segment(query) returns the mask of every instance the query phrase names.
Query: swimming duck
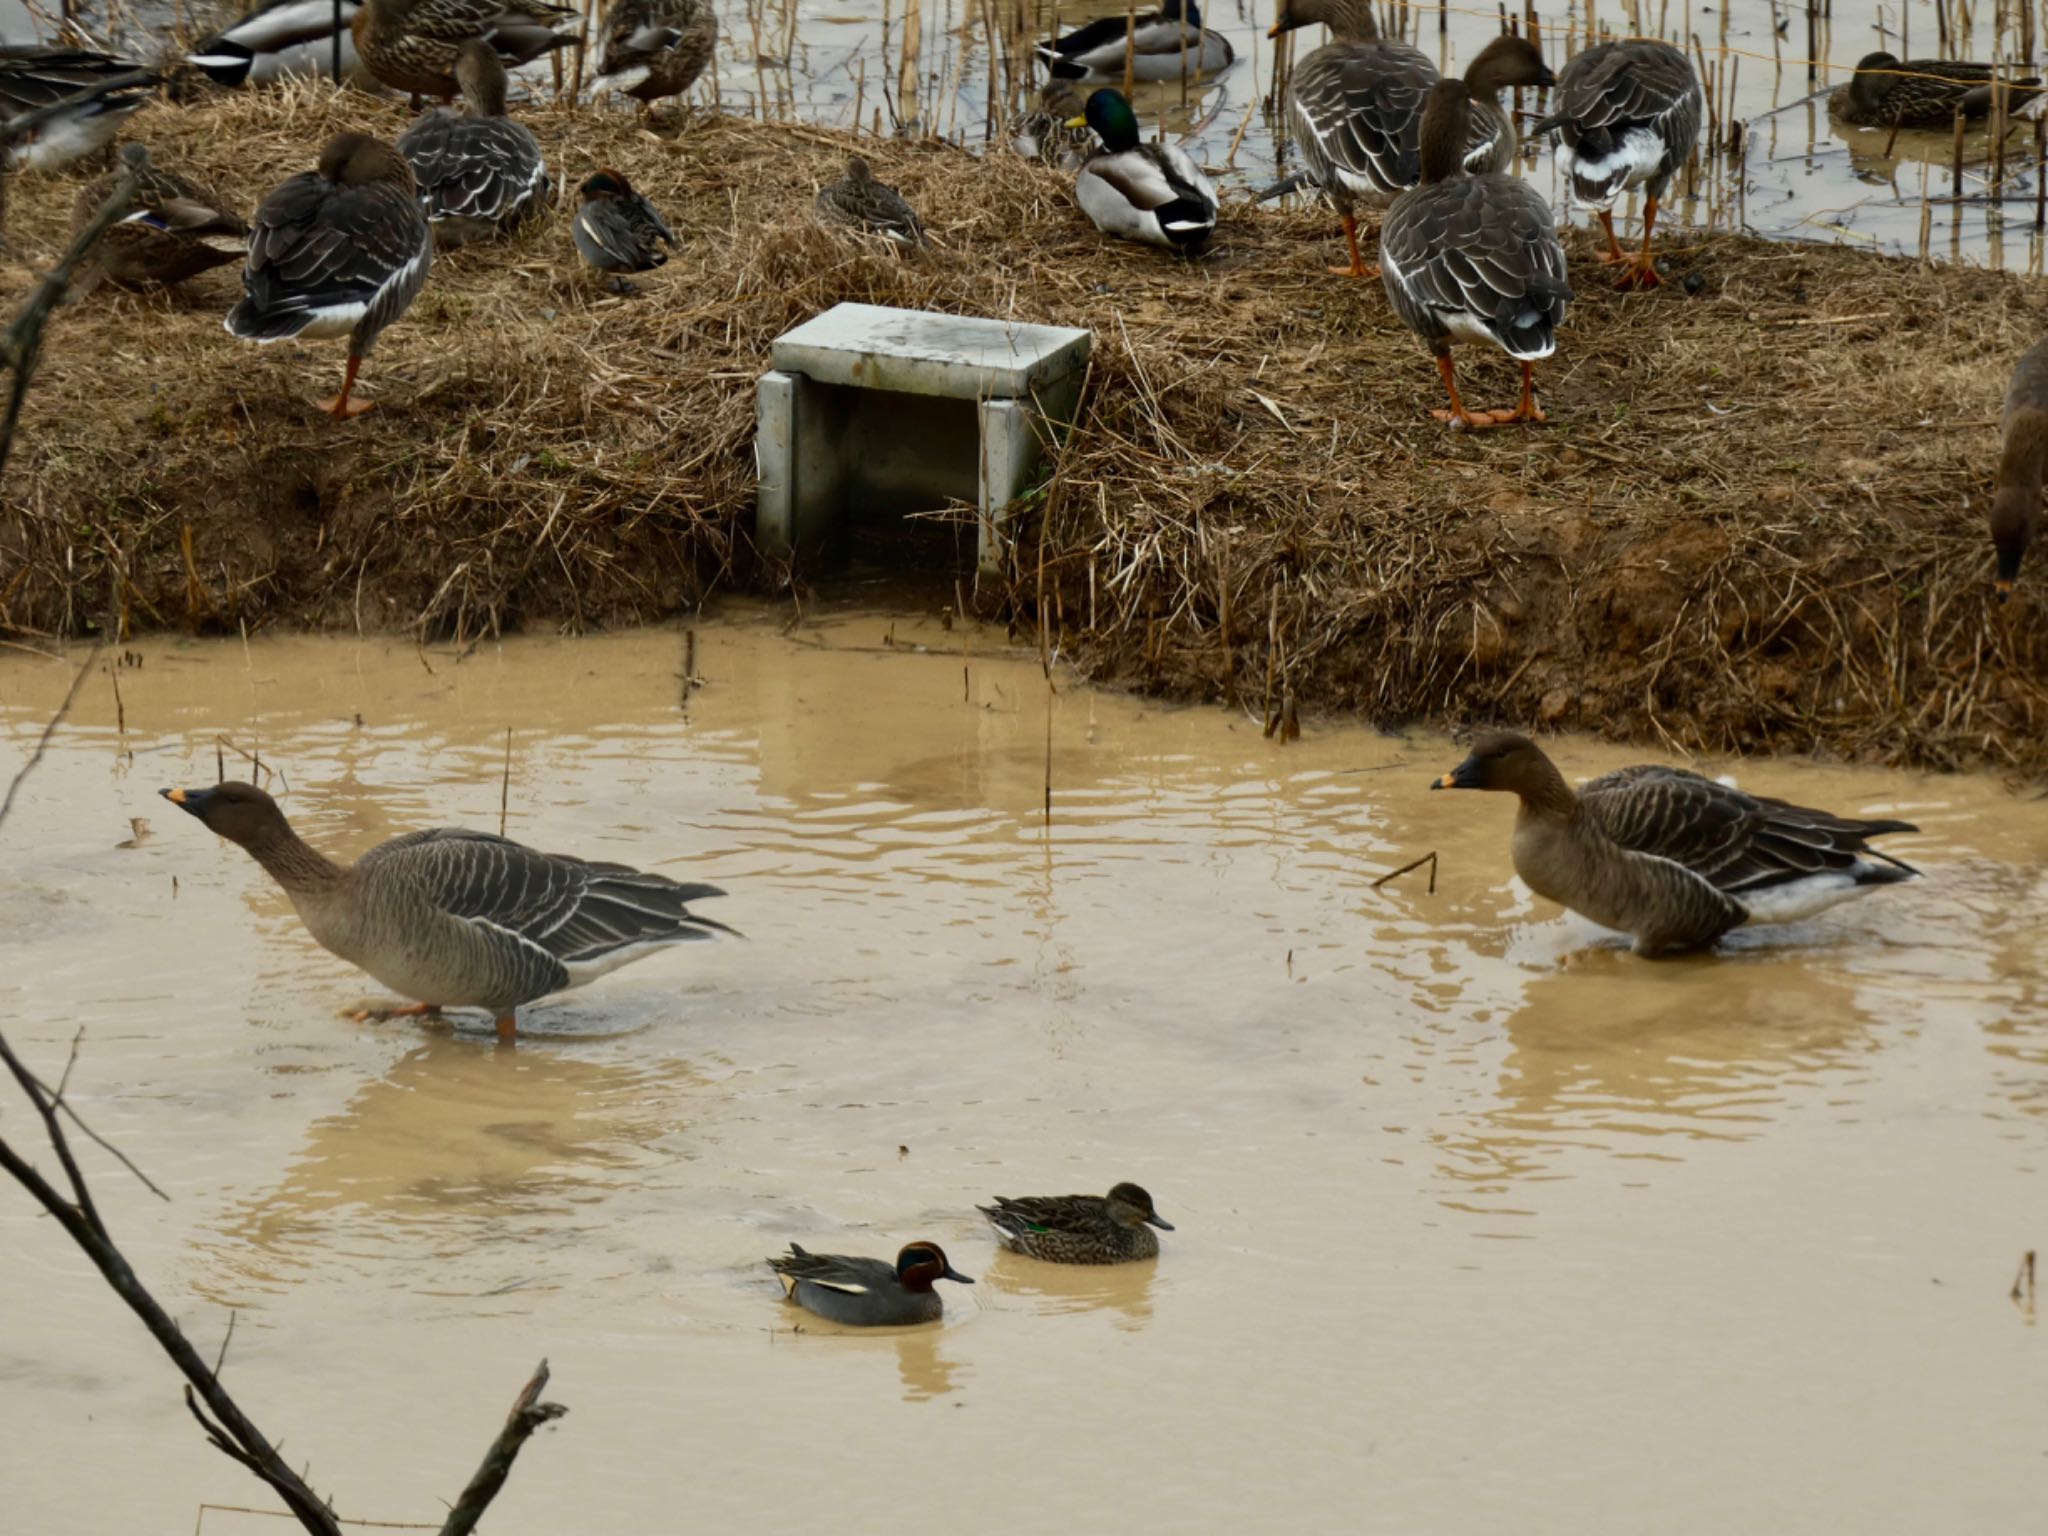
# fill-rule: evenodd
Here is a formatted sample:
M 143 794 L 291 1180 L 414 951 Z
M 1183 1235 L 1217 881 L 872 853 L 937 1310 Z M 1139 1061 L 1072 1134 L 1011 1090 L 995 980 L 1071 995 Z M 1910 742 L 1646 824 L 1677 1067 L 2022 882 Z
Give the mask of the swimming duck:
M 410 166 L 395 147 L 364 134 L 344 133 L 331 138 L 322 149 L 317 169 L 294 176 L 269 193 L 257 210 L 243 277 L 244 295 L 225 318 L 226 329 L 241 339 L 267 343 L 294 337 L 324 338 L 348 335 L 349 349 L 343 387 L 320 407 L 341 420 L 369 411 L 375 402 L 350 399 L 360 365 L 382 331 L 408 309 L 423 285 L 431 262 L 432 238 Z
M 355 45 L 352 24 L 361 0 L 341 0 L 338 11 L 334 0 L 270 0 L 198 43 L 185 59 L 218 85 L 234 88 L 250 82 L 265 84 L 292 77 L 334 77 L 337 40 L 340 48 L 341 79 L 361 83 L 370 79 Z
M 137 183 L 132 211 L 105 229 L 88 259 L 94 276 L 127 286 L 175 284 L 200 273 L 244 259 L 248 246 L 248 225 L 215 192 L 153 165 L 146 147 L 133 143 L 123 146 L 120 158 Z M 73 202 L 73 232 L 88 225 L 112 193 L 121 173 L 116 171 L 81 188 Z
M 1003 1247 L 1041 1260 L 1074 1264 L 1106 1264 L 1157 1258 L 1160 1246 L 1151 1228 L 1172 1231 L 1174 1227 L 1157 1214 L 1150 1194 L 1135 1183 L 1121 1182 L 1112 1187 L 1107 1196 L 1079 1195 L 1015 1198 L 997 1196 L 994 1205 L 978 1207 L 995 1230 Z
M 1466 175 L 1461 168 L 1471 129 L 1469 86 L 1462 80 L 1448 80 L 1431 87 L 1420 128 L 1420 185 L 1396 199 L 1381 225 L 1382 281 L 1395 313 L 1432 348 L 1451 400 L 1450 410 L 1432 413 L 1462 430 L 1547 419 L 1533 396 L 1533 363 L 1553 353 L 1557 330 L 1572 295 L 1553 215 L 1541 195 L 1518 177 L 1496 173 Z M 1511 411 L 1471 412 L 1459 397 L 1450 350 L 1451 340 L 1491 342 L 1521 364 L 1521 402 Z
M 1085 117 L 1085 100 L 1071 81 L 1055 78 L 1042 85 L 1036 104 L 1014 115 L 1008 125 L 1011 150 L 1025 158 L 1038 160 L 1057 169 L 1077 168 L 1094 144 L 1093 136 L 1085 126 L 1073 127 L 1074 121 Z
M 1204 27 L 1196 0 L 1166 0 L 1159 11 L 1131 17 L 1124 15 L 1101 18 L 1060 37 L 1038 45 L 1036 51 L 1056 78 L 1096 82 L 1123 79 L 1128 50 L 1135 81 L 1160 81 L 1220 71 L 1233 63 L 1234 52 L 1227 38 Z
M 1197 252 L 1212 235 L 1218 215 L 1218 199 L 1212 183 L 1177 144 L 1142 142 L 1136 114 L 1120 91 L 1104 87 L 1090 95 L 1082 121 L 1100 138 L 1103 148 L 1084 163 L 1076 175 L 1076 200 L 1097 228 L 1111 235 L 1185 253 Z
M 542 853 L 500 837 L 450 827 L 414 832 L 380 843 L 351 865 L 336 864 L 298 838 L 272 797 L 253 785 L 230 781 L 211 788 L 162 790 L 163 796 L 254 857 L 284 890 L 314 940 L 390 989 L 419 1001 L 400 1014 L 435 1014 L 444 1006 L 481 1007 L 493 1012 L 501 1041 L 515 1037 L 518 1006 L 575 987 L 663 947 L 733 930 L 689 911 L 686 903 L 725 894 L 713 885 L 686 884 L 619 865 Z
M 859 156 L 848 159 L 844 178 L 821 186 L 814 198 L 814 213 L 821 223 L 841 226 L 881 236 L 895 243 L 911 247 L 922 247 L 926 242 L 925 231 L 915 211 L 895 189 L 874 179 L 869 163 Z
M 613 0 L 603 18 L 604 47 L 596 87 L 629 95 L 639 101 L 644 114 L 660 98 L 684 95 L 701 75 L 714 54 L 718 33 L 717 15 L 711 0 Z
M 410 165 L 437 247 L 446 248 L 506 232 L 547 203 L 552 192 L 540 145 L 527 127 L 506 117 L 507 72 L 489 42 L 470 38 L 458 51 L 455 68 L 465 102 L 465 111 L 439 106 L 422 115 L 399 139 L 397 146 Z
M 1511 113 L 1502 105 L 1501 92 L 1509 88 L 1552 88 L 1557 82 L 1533 42 L 1514 34 L 1503 34 L 1488 44 L 1473 59 L 1462 75 L 1470 93 L 1473 134 L 1465 155 L 1464 168 L 1472 174 L 1505 173 L 1512 167 L 1519 144 Z
M 1887 51 L 1870 53 L 1859 60 L 1851 81 L 1830 94 L 1829 109 L 1849 124 L 1880 127 L 1949 126 L 1957 114 L 1974 118 L 1988 115 L 1992 107 L 1992 85 L 1998 74 L 1992 65 L 1955 60 L 1919 59 L 1903 62 Z M 2008 78 L 2008 85 L 2021 88 L 2038 86 L 2040 77 Z M 2016 89 L 2007 99 L 2013 107 L 2032 92 Z
M 572 239 L 584 262 L 608 276 L 612 290 L 623 293 L 637 291 L 622 274 L 647 271 L 668 261 L 658 242 L 675 247 L 674 234 L 650 202 L 634 190 L 622 172 L 604 169 L 587 179 L 579 189 L 580 205 L 572 224 Z
M 1557 77 L 1556 110 L 1531 128 L 1532 138 L 1556 130 L 1563 141 L 1558 160 L 1580 205 L 1594 208 L 1609 241 L 1605 263 L 1627 267 L 1617 287 L 1655 287 L 1661 283 L 1650 254 L 1659 200 L 1694 148 L 1705 102 L 1691 63 L 1679 49 L 1655 40 L 1633 39 L 1588 47 L 1568 61 Z M 1638 186 L 1645 188 L 1644 237 L 1640 255 L 1631 259 L 1620 247 L 1613 230 L 1612 206 L 1626 190 Z
M 42 172 L 59 170 L 109 146 L 129 116 L 143 105 L 160 76 L 130 61 L 92 50 L 32 45 L 0 45 L 0 123 L 4 123 L 7 164 Z M 26 122 L 19 121 L 29 114 L 42 114 Z
M 943 1302 L 933 1287 L 940 1278 L 972 1285 L 973 1279 L 953 1269 L 942 1249 L 933 1242 L 912 1242 L 901 1249 L 894 1264 L 876 1258 L 813 1254 L 792 1241 L 789 1255 L 767 1261 L 786 1283 L 788 1299 L 827 1320 L 858 1326 L 898 1326 L 937 1322 L 943 1315 Z
M 1492 731 L 1477 738 L 1465 760 L 1431 787 L 1507 791 L 1521 798 L 1512 844 L 1514 869 L 1532 891 L 1606 927 L 1632 934 L 1637 954 L 1659 956 L 1704 948 L 1742 924 L 1795 921 L 1879 886 L 1914 878 L 1917 870 L 1866 845 L 1871 836 L 1919 830 L 1906 821 L 1850 819 L 1748 794 L 1686 770 L 1655 765 L 1632 766 L 1597 778 L 1574 793 L 1555 766 L 1527 736 Z
M 509 67 L 518 67 L 552 50 L 577 44 L 576 32 L 565 29 L 577 15 L 573 10 L 541 0 L 363 0 L 350 26 L 359 55 L 368 71 L 383 84 L 419 97 L 436 96 L 451 102 L 459 88 L 453 69 L 460 44 L 472 38 L 487 39 Z
M 2044 470 L 2048 470 L 2048 341 L 2042 341 L 2023 354 L 2015 366 L 2004 401 L 2001 425 L 2003 444 L 1991 514 L 1991 528 L 1996 554 L 1995 592 L 2002 599 L 2013 590 L 2025 552 L 2033 540 L 2041 519 Z

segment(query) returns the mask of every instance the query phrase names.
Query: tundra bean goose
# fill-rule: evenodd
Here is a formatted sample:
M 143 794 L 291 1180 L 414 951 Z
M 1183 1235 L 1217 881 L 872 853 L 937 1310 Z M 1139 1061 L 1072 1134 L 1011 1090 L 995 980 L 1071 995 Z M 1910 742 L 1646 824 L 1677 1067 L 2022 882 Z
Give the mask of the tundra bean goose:
M 855 1326 L 897 1326 L 936 1322 L 943 1316 L 943 1303 L 933 1287 L 941 1278 L 972 1285 L 973 1279 L 953 1269 L 942 1249 L 936 1243 L 916 1242 L 902 1247 L 895 1262 L 866 1257 L 814 1254 L 791 1242 L 789 1255 L 769 1259 L 769 1264 L 784 1280 L 789 1300 L 826 1319 Z
M 2022 559 L 2035 536 L 2041 518 L 2044 470 L 2048 470 L 2048 341 L 2040 342 L 2023 354 L 2014 369 L 2004 401 L 2002 424 L 2003 447 L 1991 511 L 1991 529 L 1996 555 L 1995 593 L 2001 598 L 2010 594 L 2018 576 Z
M 1692 64 L 1680 50 L 1662 42 L 1638 39 L 1594 45 L 1574 56 L 1557 75 L 1556 110 L 1531 128 L 1532 138 L 1556 130 L 1563 141 L 1558 160 L 1580 205 L 1594 208 L 1609 240 L 1605 263 L 1627 267 L 1617 287 L 1656 287 L 1661 281 L 1651 259 L 1651 245 L 1660 199 L 1694 147 L 1705 102 Z M 1613 231 L 1612 208 L 1626 190 L 1639 186 L 1646 192 L 1643 246 L 1635 258 L 1622 251 Z
M 1723 933 L 1745 924 L 1795 921 L 1874 888 L 1914 878 L 1916 869 L 1866 845 L 1872 836 L 1919 830 L 1903 820 L 1848 818 L 1747 794 L 1683 769 L 1654 765 L 1631 766 L 1595 779 L 1575 793 L 1541 750 L 1524 735 L 1491 732 L 1476 739 L 1466 759 L 1431 787 L 1513 792 L 1521 799 L 1512 842 L 1514 869 L 1532 891 L 1609 928 L 1633 934 L 1636 953 L 1657 956 L 1710 947 Z
M 473 38 L 459 49 L 455 68 L 464 99 L 464 111 L 438 106 L 423 114 L 399 139 L 397 147 L 410 164 L 437 248 L 453 247 L 505 233 L 547 204 L 551 189 L 541 149 L 529 128 L 506 117 L 507 73 L 489 43 Z
M 379 844 L 350 866 L 333 862 L 300 839 L 269 795 L 249 784 L 228 782 L 209 789 L 163 789 L 163 796 L 251 854 L 284 890 L 314 940 L 416 1004 L 402 1012 L 428 1014 L 447 1006 L 481 1007 L 493 1013 L 501 1041 L 515 1037 L 517 1007 L 593 979 L 662 947 L 734 931 L 688 910 L 688 903 L 725 894 L 716 886 L 682 883 L 615 864 L 545 854 L 500 837 L 449 827 L 410 833 Z
M 1171 1231 L 1173 1226 L 1157 1214 L 1151 1195 L 1139 1185 L 1120 1181 L 1106 1196 L 996 1197 L 994 1205 L 978 1207 L 995 1230 L 1003 1247 L 1044 1261 L 1078 1264 L 1104 1264 L 1156 1258 L 1160 1248 L 1152 1228 Z

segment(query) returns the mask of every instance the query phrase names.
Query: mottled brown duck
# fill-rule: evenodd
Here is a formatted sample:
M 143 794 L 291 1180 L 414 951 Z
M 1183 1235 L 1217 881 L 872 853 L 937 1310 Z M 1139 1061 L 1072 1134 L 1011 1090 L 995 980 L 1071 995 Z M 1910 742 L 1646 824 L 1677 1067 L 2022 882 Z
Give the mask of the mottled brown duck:
M 363 0 L 350 26 L 363 67 L 386 86 L 419 97 L 434 96 L 451 103 L 459 89 L 454 63 L 460 46 L 474 37 L 487 40 L 509 68 L 516 68 L 551 50 L 577 45 L 574 10 L 542 0 Z
M 619 92 L 638 101 L 644 115 L 656 101 L 684 95 L 702 74 L 714 54 L 718 36 L 717 15 L 711 0 L 616 0 L 605 10 L 602 25 L 603 49 L 595 89 Z
M 1172 1232 L 1174 1226 L 1157 1213 L 1152 1197 L 1140 1185 L 1120 1181 L 1106 1195 L 1075 1195 L 1013 1198 L 997 1196 L 993 1205 L 979 1206 L 1004 1248 L 1049 1262 L 1077 1264 L 1109 1264 L 1157 1258 L 1160 1247 L 1153 1228 Z
M 925 245 L 926 236 L 919 216 L 896 189 L 875 179 L 867 160 L 855 156 L 847 161 L 845 177 L 822 186 L 814 197 L 814 213 L 820 222 L 880 236 L 894 243 L 914 248 Z
M 107 280 L 125 287 L 167 286 L 246 258 L 249 228 L 217 192 L 153 164 L 145 146 L 130 143 L 121 149 L 123 168 L 135 176 L 136 188 L 132 210 L 105 230 L 88 259 L 88 282 Z M 81 187 L 73 202 L 73 230 L 80 230 L 93 219 L 113 191 L 121 173 L 117 171 Z
M 1889 52 L 1874 52 L 1860 59 L 1850 82 L 1831 93 L 1829 109 L 1846 123 L 1863 126 L 1890 127 L 1947 127 L 1959 113 L 1969 119 L 1987 116 L 1992 109 L 1995 72 L 1992 65 L 1956 60 L 1922 59 L 1902 61 Z M 2039 83 L 2039 77 L 2007 78 L 2014 89 L 2008 106 L 2018 106 Z
M 2002 411 L 2002 448 L 1991 512 L 1991 530 L 1996 556 L 1995 591 L 2002 599 L 2013 591 L 2023 558 L 2037 532 L 2042 513 L 2044 470 L 2048 470 L 2048 339 L 2025 351 L 2013 370 Z

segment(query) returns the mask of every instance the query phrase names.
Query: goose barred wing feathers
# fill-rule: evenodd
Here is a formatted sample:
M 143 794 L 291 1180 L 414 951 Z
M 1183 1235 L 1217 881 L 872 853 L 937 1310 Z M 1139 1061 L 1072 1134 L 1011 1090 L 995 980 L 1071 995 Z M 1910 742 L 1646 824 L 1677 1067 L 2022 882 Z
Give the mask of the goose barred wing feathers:
M 397 146 L 413 168 L 421 201 L 430 219 L 500 224 L 548 200 L 549 183 L 542 152 L 532 133 L 522 124 L 500 117 L 470 117 L 441 110 L 424 114 L 398 141 Z
M 1399 43 L 1335 44 L 1320 47 L 1299 65 L 1289 85 L 1289 102 L 1302 150 L 1319 184 L 1339 196 L 1345 194 L 1385 202 L 1419 180 L 1419 122 L 1423 99 L 1438 77 L 1433 63 L 1417 49 Z
M 1404 321 L 1422 337 L 1474 339 L 1479 330 L 1514 359 L 1532 361 L 1552 355 L 1556 330 L 1572 296 L 1551 210 L 1538 193 L 1515 177 L 1490 175 L 1446 180 L 1408 192 L 1394 204 L 1381 228 L 1381 257 L 1387 289 Z
M 1645 765 L 1610 773 L 1586 785 L 1578 794 L 1581 811 L 1601 833 L 1622 847 L 1679 864 L 1726 893 L 1740 895 L 1827 874 L 1854 874 L 1862 860 L 1876 858 L 1908 874 L 1911 866 L 1866 846 L 1866 839 L 1886 833 L 1918 831 L 1911 823 L 1895 820 L 1857 820 L 1750 795 L 1682 769 Z
M 404 311 L 424 282 L 431 253 L 427 225 L 413 188 L 402 179 L 343 186 L 311 171 L 287 179 L 264 200 L 256 214 L 244 276 L 244 295 L 227 317 L 227 328 L 238 337 L 267 342 L 294 336 L 316 327 L 315 334 L 336 334 L 353 326 L 363 351 L 381 328 Z
M 1657 196 L 1692 150 L 1697 138 L 1705 101 L 1691 63 L 1681 51 L 1667 44 L 1642 39 L 1596 45 L 1574 56 L 1558 74 L 1552 113 L 1531 128 L 1531 138 L 1556 129 L 1568 148 L 1575 191 L 1582 201 L 1595 204 L 1617 195 L 1624 184 L 1649 183 L 1651 194 Z

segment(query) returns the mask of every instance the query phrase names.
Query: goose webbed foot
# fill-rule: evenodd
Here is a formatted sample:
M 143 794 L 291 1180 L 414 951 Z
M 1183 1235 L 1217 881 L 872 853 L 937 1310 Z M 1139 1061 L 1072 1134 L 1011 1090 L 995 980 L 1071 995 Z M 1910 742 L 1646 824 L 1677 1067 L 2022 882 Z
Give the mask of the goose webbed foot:
M 418 1002 L 405 1004 L 374 1004 L 359 1006 L 347 1011 L 347 1016 L 356 1023 L 387 1022 L 402 1018 L 441 1018 L 441 1005 Z

